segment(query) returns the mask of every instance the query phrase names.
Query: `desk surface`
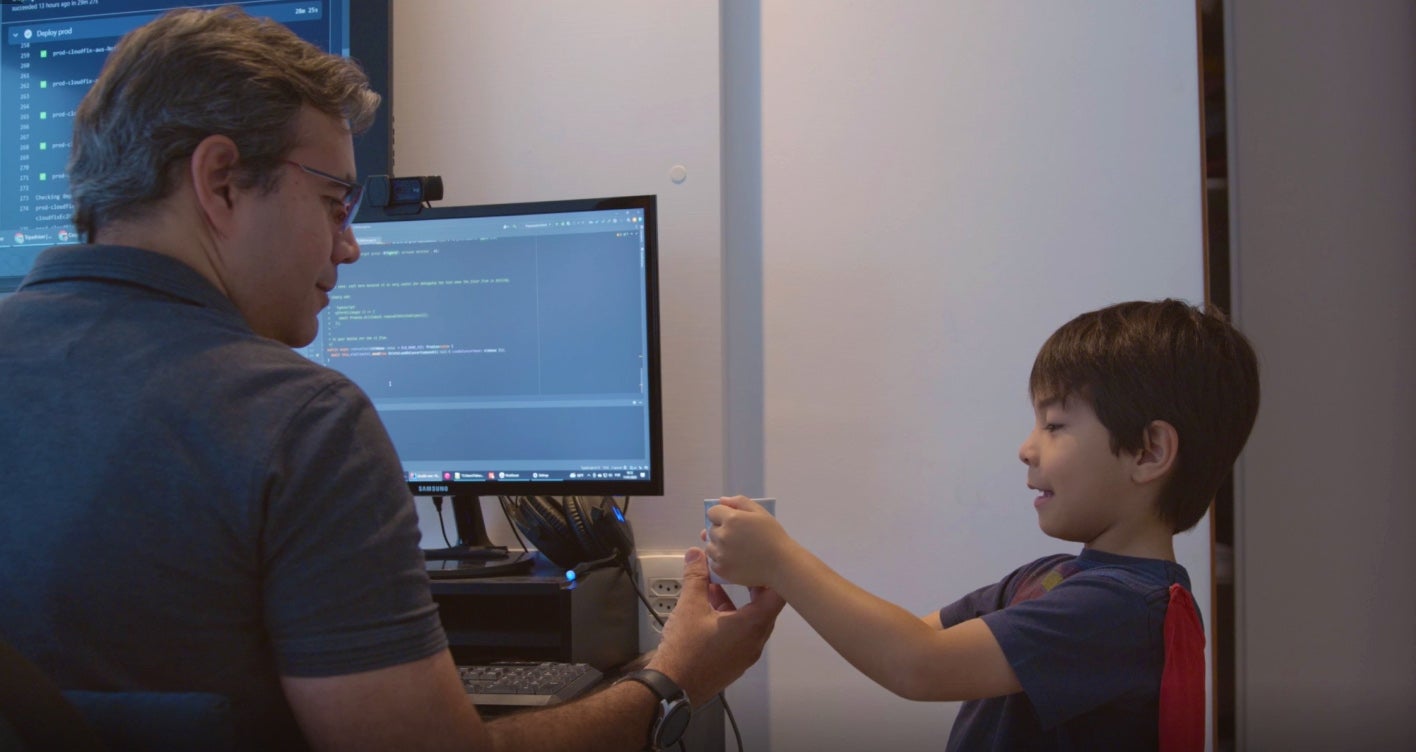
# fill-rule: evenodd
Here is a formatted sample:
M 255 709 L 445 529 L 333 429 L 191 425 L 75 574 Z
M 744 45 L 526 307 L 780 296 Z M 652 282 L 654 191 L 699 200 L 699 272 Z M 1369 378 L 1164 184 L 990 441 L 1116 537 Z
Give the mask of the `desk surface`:
M 535 554 L 531 571 L 524 573 L 484 577 L 453 578 L 441 577 L 429 580 L 433 593 L 470 593 L 494 591 L 501 593 L 520 591 L 527 592 L 542 592 L 546 590 L 573 589 L 578 583 L 566 580 L 565 571 L 539 554 Z M 429 562 L 430 567 L 442 564 L 442 562 Z M 598 571 L 619 571 L 608 569 Z

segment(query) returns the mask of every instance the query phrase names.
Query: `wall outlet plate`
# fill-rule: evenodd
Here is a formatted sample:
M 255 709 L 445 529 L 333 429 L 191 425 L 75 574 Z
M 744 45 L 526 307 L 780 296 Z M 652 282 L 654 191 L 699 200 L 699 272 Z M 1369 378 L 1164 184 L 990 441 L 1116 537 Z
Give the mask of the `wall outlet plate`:
M 684 550 L 664 550 L 646 551 L 637 551 L 641 581 L 635 584 L 660 614 L 665 616 L 670 611 L 682 589 L 682 579 Z M 649 614 L 648 609 L 640 602 L 639 607 L 639 648 L 641 653 L 658 647 L 662 628 Z

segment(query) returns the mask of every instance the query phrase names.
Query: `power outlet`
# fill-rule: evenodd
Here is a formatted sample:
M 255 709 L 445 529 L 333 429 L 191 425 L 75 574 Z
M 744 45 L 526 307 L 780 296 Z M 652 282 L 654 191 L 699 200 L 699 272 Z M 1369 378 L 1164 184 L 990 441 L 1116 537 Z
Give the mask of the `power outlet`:
M 637 555 L 639 562 L 641 585 L 650 604 L 660 617 L 666 619 L 676 605 L 678 597 L 682 591 L 683 551 L 639 551 Z M 662 628 L 641 603 L 638 635 L 640 651 L 646 652 L 658 646 Z
M 657 577 L 648 579 L 648 591 L 651 596 L 662 596 L 676 598 L 681 593 L 683 585 L 681 577 Z

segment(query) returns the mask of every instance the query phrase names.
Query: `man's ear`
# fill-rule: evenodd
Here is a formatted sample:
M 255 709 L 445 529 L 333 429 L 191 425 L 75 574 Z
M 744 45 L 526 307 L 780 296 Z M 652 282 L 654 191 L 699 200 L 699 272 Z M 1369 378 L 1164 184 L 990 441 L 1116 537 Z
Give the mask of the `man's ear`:
M 189 162 L 188 173 L 196 199 L 207 225 L 220 235 L 227 235 L 232 228 L 236 196 L 234 181 L 240 157 L 238 148 L 230 138 L 222 135 L 212 135 L 202 140 L 194 150 Z
M 1132 474 L 1134 482 L 1145 483 L 1165 478 L 1174 466 L 1178 456 L 1179 445 L 1178 434 L 1174 426 L 1165 421 L 1155 420 L 1146 426 L 1143 433 L 1143 446 L 1135 456 Z

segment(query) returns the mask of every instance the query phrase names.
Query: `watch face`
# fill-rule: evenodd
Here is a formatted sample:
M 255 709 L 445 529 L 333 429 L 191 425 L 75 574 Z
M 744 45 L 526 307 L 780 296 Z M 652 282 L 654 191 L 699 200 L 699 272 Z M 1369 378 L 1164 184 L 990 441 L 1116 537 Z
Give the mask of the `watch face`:
M 686 699 L 680 699 L 669 703 L 656 733 L 656 745 L 661 748 L 671 745 L 678 741 L 691 721 L 692 715 L 691 707 Z

